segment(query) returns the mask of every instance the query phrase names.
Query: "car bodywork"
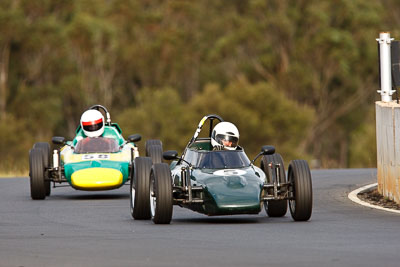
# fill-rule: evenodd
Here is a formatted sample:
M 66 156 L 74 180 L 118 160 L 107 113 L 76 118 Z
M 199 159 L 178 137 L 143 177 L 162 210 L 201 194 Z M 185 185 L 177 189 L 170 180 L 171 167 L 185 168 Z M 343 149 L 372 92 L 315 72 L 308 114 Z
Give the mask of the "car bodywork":
M 243 150 L 226 151 L 214 151 L 207 149 L 198 149 L 207 146 L 211 146 L 210 139 L 201 139 L 193 143 L 186 151 L 182 160 L 173 162 L 170 166 L 173 185 L 175 189 L 173 195 L 176 204 L 207 215 L 256 214 L 260 212 L 262 207 L 261 195 L 265 178 L 264 172 L 259 168 L 253 165 L 250 165 L 250 161 Z M 186 199 L 186 192 L 191 191 L 191 197 Z
M 118 188 L 124 184 L 130 178 L 130 170 L 132 166 L 133 159 L 139 155 L 137 147 L 134 143 L 126 142 L 122 136 L 122 132 L 117 123 L 105 126 L 103 137 L 93 138 L 83 137 L 82 129 L 79 126 L 76 132 L 76 136 L 73 141 L 70 141 L 60 149 L 60 168 L 64 172 L 60 173 L 73 188 L 81 190 L 105 190 Z

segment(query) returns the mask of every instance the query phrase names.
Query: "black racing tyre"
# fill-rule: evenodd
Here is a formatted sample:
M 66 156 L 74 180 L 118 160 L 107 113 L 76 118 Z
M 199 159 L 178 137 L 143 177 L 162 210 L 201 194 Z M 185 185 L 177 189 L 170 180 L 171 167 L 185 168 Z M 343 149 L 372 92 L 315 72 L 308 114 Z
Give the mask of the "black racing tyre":
M 310 170 L 308 164 L 305 160 L 294 160 L 289 164 L 288 175 L 289 183 L 291 183 L 291 190 L 294 198 L 289 200 L 289 206 L 292 217 L 295 221 L 306 221 L 310 219 L 312 212 L 313 199 L 312 186 L 312 182 Z
M 148 147 L 149 154 L 146 156 L 151 157 L 153 163 L 162 163 L 162 157 L 163 151 L 161 146 L 151 145 L 153 146 Z
M 50 167 L 51 157 L 51 153 L 50 146 L 48 143 L 44 142 L 39 142 L 34 144 L 33 148 L 37 148 L 42 149 L 43 156 L 45 169 Z M 50 196 L 51 192 L 51 183 L 48 176 L 48 172 L 45 172 L 45 182 L 46 196 Z
M 131 179 L 130 194 L 130 209 L 132 217 L 136 220 L 146 220 L 151 219 L 150 206 L 150 173 L 152 165 L 151 159 L 147 157 L 136 157 L 134 161 L 133 179 Z
M 145 145 L 146 153 L 146 157 L 151 157 L 153 162 L 153 164 L 158 163 L 162 163 L 162 157 L 163 149 L 162 142 L 159 140 L 151 139 L 153 140 L 147 140 Z
M 153 139 L 151 139 L 146 141 L 145 146 L 146 153 L 146 157 L 151 157 L 154 165 L 155 162 L 156 163 L 162 163 L 162 159 L 163 147 L 161 140 Z
M 41 149 L 37 148 L 32 148 L 29 153 L 29 160 L 30 170 L 29 172 L 30 176 L 30 180 L 31 198 L 35 200 L 40 200 L 45 199 L 46 195 L 46 192 L 44 174 L 45 170 L 44 165 L 43 153 Z
M 164 163 L 159 163 L 153 165 L 151 172 L 150 185 L 150 191 L 151 213 L 152 219 L 155 224 L 168 224 L 171 222 L 173 210 L 172 182 L 171 173 L 168 164 Z
M 280 172 L 280 183 L 286 183 L 286 177 L 283 159 L 282 159 L 281 155 L 276 153 L 271 155 L 263 155 L 261 162 L 261 168 L 266 175 L 268 183 L 272 183 L 275 175 L 268 166 L 271 163 L 277 163 L 281 165 Z M 266 212 L 269 217 L 280 217 L 284 216 L 287 212 L 287 200 L 270 200 L 266 201 L 264 206 Z
M 157 139 L 149 139 L 151 140 L 147 140 L 145 146 L 146 144 L 146 147 L 154 145 L 157 145 L 162 147 L 162 141 Z

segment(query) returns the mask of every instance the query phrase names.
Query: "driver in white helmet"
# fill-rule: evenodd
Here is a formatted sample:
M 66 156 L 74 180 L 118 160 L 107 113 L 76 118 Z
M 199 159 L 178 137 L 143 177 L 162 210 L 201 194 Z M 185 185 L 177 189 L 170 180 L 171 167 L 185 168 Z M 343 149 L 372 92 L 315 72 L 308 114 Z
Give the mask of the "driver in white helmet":
M 239 132 L 237 128 L 233 123 L 227 122 L 219 122 L 214 128 L 211 135 L 211 143 L 213 147 L 213 150 L 232 150 L 241 149 L 238 145 L 239 139 Z
M 100 111 L 92 109 L 86 111 L 82 114 L 80 122 L 83 132 L 86 136 L 87 137 L 101 137 L 104 132 L 104 117 Z
M 84 112 L 81 117 L 80 124 L 82 130 L 81 135 L 76 136 L 76 146 L 75 148 L 78 153 L 85 151 L 93 151 L 94 147 L 98 147 L 102 146 L 107 147 L 110 142 L 109 138 L 103 138 L 100 142 L 100 137 L 103 137 L 105 130 L 105 126 L 104 117 L 100 111 L 91 109 Z M 102 150 L 107 150 L 106 148 Z

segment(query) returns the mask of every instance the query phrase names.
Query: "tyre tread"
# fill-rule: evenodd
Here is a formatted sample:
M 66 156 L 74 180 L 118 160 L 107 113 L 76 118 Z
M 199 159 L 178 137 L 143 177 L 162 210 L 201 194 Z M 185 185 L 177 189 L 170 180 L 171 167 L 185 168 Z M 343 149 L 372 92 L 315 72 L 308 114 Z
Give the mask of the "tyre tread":
M 172 188 L 172 182 L 170 170 L 168 164 L 164 163 L 153 164 L 153 176 L 155 180 L 156 206 L 155 210 L 155 214 L 152 221 L 156 224 L 169 224 L 172 218 L 173 209 Z
M 42 149 L 38 148 L 32 148 L 29 153 L 30 173 L 30 180 L 31 198 L 35 200 L 41 200 L 45 199 L 46 195 L 46 192 L 44 180 L 44 161 L 43 156 Z
M 146 157 L 151 157 L 153 162 L 153 164 L 158 163 L 162 163 L 162 160 L 163 146 L 161 141 L 156 139 L 149 139 L 151 140 L 147 140 L 145 146 L 146 153 Z
M 131 209 L 131 214 L 134 219 L 139 220 L 147 220 L 151 218 L 150 209 L 150 198 L 149 194 L 150 182 L 150 173 L 152 162 L 150 158 L 146 157 L 136 157 L 134 161 L 134 171 L 133 178 L 131 182 L 131 199 L 132 197 L 132 187 L 135 186 L 135 196 L 134 205 Z M 132 204 L 132 198 L 131 200 L 131 206 Z
M 310 170 L 308 164 L 305 160 L 293 160 L 290 164 L 289 168 L 289 172 L 293 177 L 294 186 L 295 190 L 295 211 L 290 206 L 290 211 L 293 219 L 296 221 L 306 221 L 311 218 L 313 197 L 312 192 L 312 182 Z

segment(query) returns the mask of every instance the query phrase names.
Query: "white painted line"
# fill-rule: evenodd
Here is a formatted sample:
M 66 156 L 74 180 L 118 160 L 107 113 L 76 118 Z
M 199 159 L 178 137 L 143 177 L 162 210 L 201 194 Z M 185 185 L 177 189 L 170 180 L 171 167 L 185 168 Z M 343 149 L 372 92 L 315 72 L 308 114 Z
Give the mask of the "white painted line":
M 373 205 L 364 201 L 363 201 L 357 197 L 358 194 L 371 188 L 377 186 L 377 182 L 373 184 L 367 185 L 363 187 L 357 189 L 349 193 L 348 198 L 354 202 L 361 205 L 372 208 L 386 211 L 394 213 L 399 213 L 400 215 L 400 210 L 395 210 L 378 206 L 379 205 Z

